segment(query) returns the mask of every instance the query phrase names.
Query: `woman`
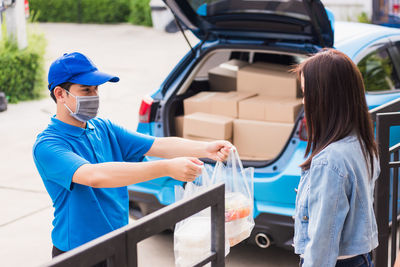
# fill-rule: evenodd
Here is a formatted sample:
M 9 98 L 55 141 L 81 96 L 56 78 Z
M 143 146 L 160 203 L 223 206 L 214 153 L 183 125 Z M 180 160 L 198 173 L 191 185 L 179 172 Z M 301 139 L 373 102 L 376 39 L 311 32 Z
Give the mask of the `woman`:
M 295 70 L 301 79 L 304 107 L 308 133 L 308 143 L 305 154 L 310 156 L 301 164 L 302 172 L 296 201 L 294 246 L 296 254 L 300 254 L 300 266 L 372 266 L 370 252 L 378 246 L 377 228 L 373 207 L 373 194 L 374 184 L 379 172 L 379 168 L 377 146 L 374 140 L 373 126 L 369 115 L 364 93 L 364 87 L 361 74 L 354 63 L 344 53 L 331 49 L 326 49 L 309 58 L 297 66 Z

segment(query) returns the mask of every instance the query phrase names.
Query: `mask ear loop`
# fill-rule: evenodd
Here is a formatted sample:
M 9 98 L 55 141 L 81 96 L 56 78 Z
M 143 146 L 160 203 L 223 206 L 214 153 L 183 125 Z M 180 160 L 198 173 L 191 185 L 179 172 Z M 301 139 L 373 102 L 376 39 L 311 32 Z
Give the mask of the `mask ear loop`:
M 64 103 L 64 105 L 71 114 L 74 114 L 70 108 Z
M 74 113 L 64 102 L 64 105 L 68 110 L 71 114 L 77 114 L 78 111 L 80 106 L 79 104 L 80 102 L 78 101 L 78 97 L 74 95 L 67 90 L 63 88 L 66 92 L 68 94 L 72 96 L 76 99 L 76 109 Z

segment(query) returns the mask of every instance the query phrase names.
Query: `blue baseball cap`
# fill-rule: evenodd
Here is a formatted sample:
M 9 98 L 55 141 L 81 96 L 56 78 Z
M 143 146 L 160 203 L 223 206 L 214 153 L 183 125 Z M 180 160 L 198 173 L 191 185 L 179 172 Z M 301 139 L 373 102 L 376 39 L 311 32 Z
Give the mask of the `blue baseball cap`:
M 57 86 L 63 83 L 68 82 L 85 85 L 95 86 L 100 85 L 107 82 L 119 82 L 119 77 L 104 73 L 99 71 L 92 61 L 84 55 L 77 52 L 72 53 L 66 53 L 62 56 L 57 59 L 51 64 L 48 75 L 48 89 L 51 91 Z

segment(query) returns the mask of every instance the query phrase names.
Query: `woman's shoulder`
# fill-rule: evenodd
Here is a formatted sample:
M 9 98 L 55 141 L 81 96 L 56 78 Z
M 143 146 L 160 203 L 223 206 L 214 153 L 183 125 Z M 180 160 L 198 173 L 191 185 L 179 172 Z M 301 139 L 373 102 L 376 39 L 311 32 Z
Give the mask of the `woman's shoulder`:
M 321 152 L 314 156 L 312 163 L 314 165 L 328 165 L 335 169 L 343 167 L 346 163 L 350 162 L 355 158 L 363 158 L 362 150 L 361 145 L 356 135 L 350 135 L 341 139 L 330 144 L 321 151 Z

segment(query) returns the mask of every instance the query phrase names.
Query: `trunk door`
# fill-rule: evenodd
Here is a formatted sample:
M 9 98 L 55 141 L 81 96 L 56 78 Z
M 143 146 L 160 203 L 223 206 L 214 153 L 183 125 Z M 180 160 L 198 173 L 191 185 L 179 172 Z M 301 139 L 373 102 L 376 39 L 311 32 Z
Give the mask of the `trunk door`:
M 333 47 L 333 33 L 332 26 L 322 2 L 318 0 L 277 0 L 273 1 L 267 0 L 164 0 L 176 17 L 198 37 L 202 40 L 233 39 L 253 39 L 271 41 L 308 42 L 323 47 Z

